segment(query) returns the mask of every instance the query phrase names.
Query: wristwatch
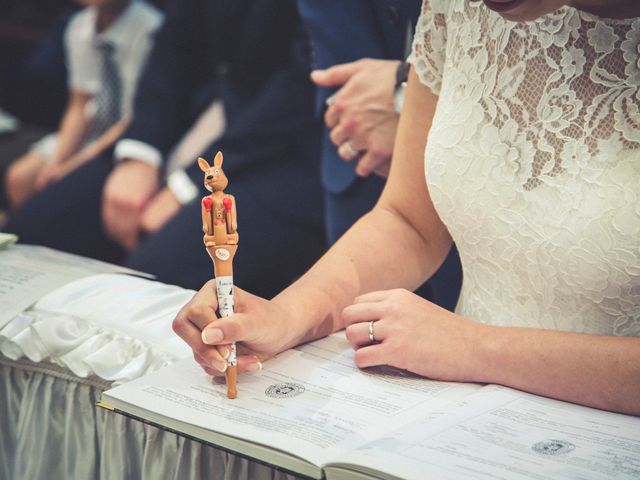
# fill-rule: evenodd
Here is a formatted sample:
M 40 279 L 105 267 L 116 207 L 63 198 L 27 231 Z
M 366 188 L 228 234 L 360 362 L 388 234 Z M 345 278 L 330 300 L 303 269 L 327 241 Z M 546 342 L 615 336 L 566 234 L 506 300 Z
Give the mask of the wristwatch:
M 404 96 L 405 90 L 407 86 L 408 76 L 410 68 L 410 64 L 406 62 L 400 62 L 397 68 L 396 73 L 396 80 L 394 88 L 394 97 L 393 95 L 394 108 L 397 113 L 401 112 L 404 100 Z

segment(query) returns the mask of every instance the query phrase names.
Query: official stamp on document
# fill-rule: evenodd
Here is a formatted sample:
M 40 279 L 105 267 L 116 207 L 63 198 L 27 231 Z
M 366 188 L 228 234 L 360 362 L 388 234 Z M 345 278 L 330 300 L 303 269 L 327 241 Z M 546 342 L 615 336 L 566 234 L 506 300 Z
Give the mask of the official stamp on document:
M 544 455 L 554 455 L 552 456 L 562 455 L 570 452 L 575 449 L 575 445 L 567 441 L 561 440 L 552 439 L 535 443 L 532 448 L 535 452 Z
M 299 395 L 305 392 L 305 388 L 303 385 L 296 383 L 286 382 L 288 383 L 274 384 L 268 387 L 265 391 L 265 395 L 266 395 L 272 398 L 291 398 Z

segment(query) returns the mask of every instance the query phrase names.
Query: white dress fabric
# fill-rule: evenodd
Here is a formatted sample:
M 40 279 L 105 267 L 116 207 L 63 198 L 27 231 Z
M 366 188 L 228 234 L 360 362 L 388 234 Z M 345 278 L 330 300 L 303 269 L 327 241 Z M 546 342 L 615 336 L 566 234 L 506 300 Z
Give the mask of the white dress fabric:
M 106 480 L 135 479 L 293 480 L 295 477 L 257 463 L 102 409 L 95 405 L 102 391 L 113 385 L 134 379 L 192 354 L 190 348 L 171 331 L 171 322 L 179 310 L 193 295 L 193 291 L 144 279 L 114 274 L 104 274 L 78 280 L 52 292 L 0 329 L 0 478 L 9 480 L 96 479 Z
M 530 22 L 511 23 L 479 2 L 463 0 L 430 0 L 424 4 L 409 59 L 422 82 L 440 97 L 425 151 L 425 172 L 429 191 L 437 211 L 457 244 L 465 276 L 456 312 L 470 319 L 493 325 L 520 326 L 609 335 L 640 336 L 640 18 L 618 20 L 599 18 L 568 6 Z

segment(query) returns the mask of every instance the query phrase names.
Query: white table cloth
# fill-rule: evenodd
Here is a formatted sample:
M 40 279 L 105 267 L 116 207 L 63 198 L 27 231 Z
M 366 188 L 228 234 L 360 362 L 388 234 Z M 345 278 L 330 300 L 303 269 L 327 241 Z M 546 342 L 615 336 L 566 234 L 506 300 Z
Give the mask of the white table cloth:
M 195 292 L 140 278 L 113 274 L 93 276 L 74 282 L 47 295 L 0 330 L 0 479 L 209 479 L 290 480 L 296 478 L 267 466 L 251 461 L 101 409 L 95 405 L 102 391 L 112 385 L 131 380 L 180 359 L 191 356 L 191 351 L 171 330 L 171 322 L 180 308 Z

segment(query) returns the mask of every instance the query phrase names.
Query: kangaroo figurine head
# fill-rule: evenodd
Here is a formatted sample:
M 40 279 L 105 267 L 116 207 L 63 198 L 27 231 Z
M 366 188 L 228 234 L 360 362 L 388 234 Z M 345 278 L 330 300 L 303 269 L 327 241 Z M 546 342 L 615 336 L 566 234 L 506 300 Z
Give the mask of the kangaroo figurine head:
M 222 153 L 218 152 L 215 156 L 213 163 L 211 167 L 206 160 L 200 157 L 197 160 L 200 168 L 204 173 L 204 185 L 207 190 L 211 192 L 221 192 L 228 186 L 228 180 L 222 169 L 223 157 Z

